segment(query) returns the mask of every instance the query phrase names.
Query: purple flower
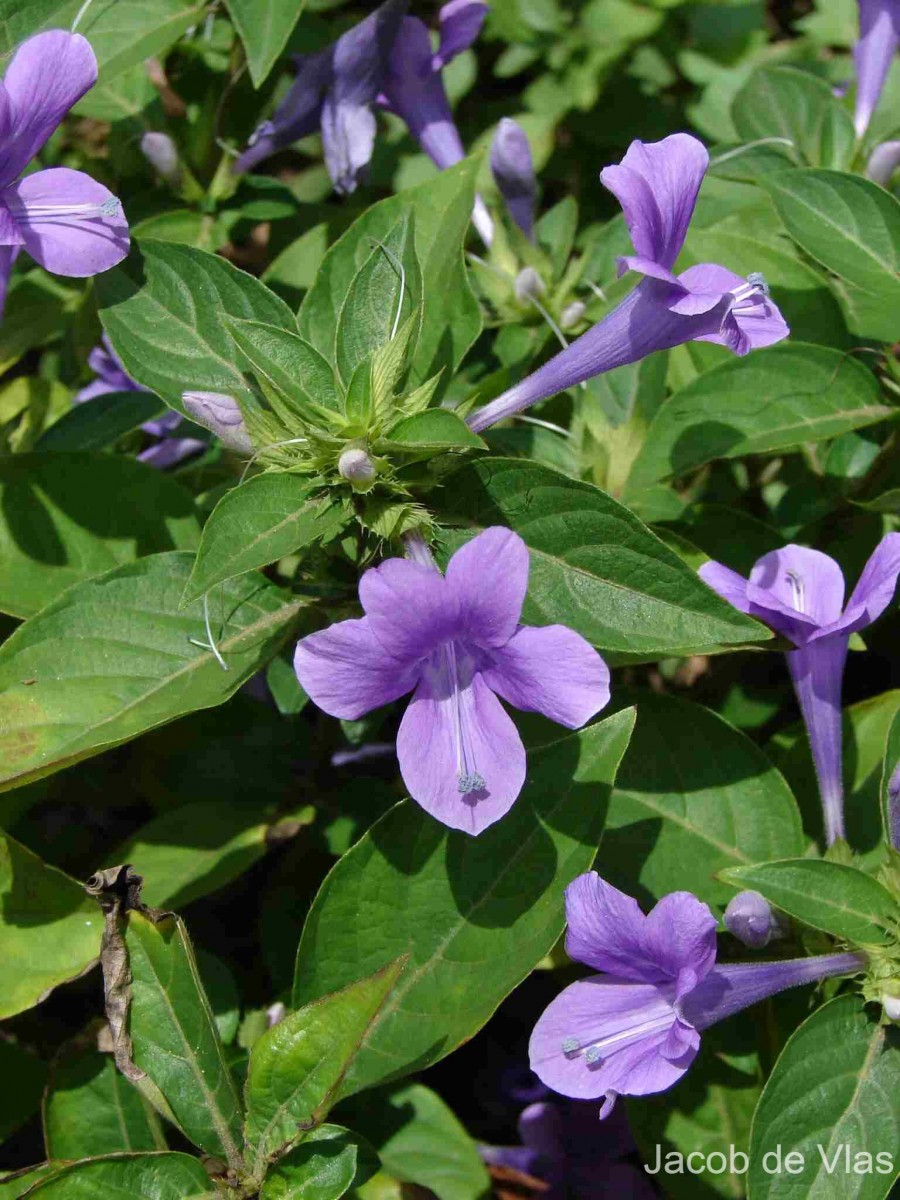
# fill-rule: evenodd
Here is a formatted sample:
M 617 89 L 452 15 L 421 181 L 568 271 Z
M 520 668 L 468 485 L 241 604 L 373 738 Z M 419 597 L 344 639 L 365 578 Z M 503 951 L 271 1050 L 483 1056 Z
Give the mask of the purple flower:
M 858 973 L 865 965 L 865 955 L 850 953 L 764 963 L 716 965 L 716 919 L 705 904 L 688 892 L 674 892 L 661 899 L 647 916 L 643 914 L 635 901 L 591 872 L 576 878 L 566 890 L 567 933 L 566 946 L 569 955 L 601 972 L 570 985 L 545 1009 L 532 1034 L 529 1051 L 532 1069 L 552 1090 L 580 1100 L 604 1097 L 601 1119 L 610 1112 L 618 1095 L 646 1095 L 667 1090 L 685 1074 L 699 1051 L 701 1032 L 713 1024 L 781 990 L 835 975 Z
M 16 251 L 23 248 L 47 271 L 65 276 L 88 277 L 111 268 L 125 257 L 129 248 L 128 226 L 118 200 L 103 186 L 84 173 L 67 168 L 51 168 L 20 177 L 71 108 L 97 81 L 97 63 L 89 43 L 80 35 L 54 30 L 33 36 L 18 47 L 0 85 L 0 243 L 0 270 L 4 290 Z
M 465 158 L 465 150 L 452 116 L 441 73 L 444 66 L 470 45 L 478 35 L 489 6 L 481 0 L 451 0 L 439 10 L 440 42 L 437 52 L 433 52 L 428 28 L 416 17 L 404 17 L 390 53 L 380 104 L 403 119 L 423 150 L 442 171 Z M 477 196 L 472 218 L 484 241 L 489 245 L 493 236 L 493 224 L 481 198 Z
M 790 332 L 759 274 L 744 279 L 716 264 L 699 264 L 676 276 L 671 272 L 683 244 L 709 159 L 701 142 L 687 134 L 674 134 L 657 143 L 633 142 L 620 165 L 606 167 L 599 178 L 621 202 L 636 254 L 619 259 L 620 275 L 630 269 L 644 277 L 637 287 L 600 322 L 532 374 L 470 417 L 467 423 L 477 432 L 536 402 L 618 366 L 637 361 L 654 352 L 694 340 L 716 342 L 741 355 L 782 340 Z
M 857 76 L 857 88 L 854 117 L 854 124 L 858 138 L 864 136 L 879 101 L 890 66 L 900 44 L 900 0 L 859 0 L 860 36 L 853 53 Z
M 890 843 L 896 851 L 900 852 L 900 762 L 898 762 L 891 776 L 888 786 L 888 822 Z
M 506 1166 L 542 1180 L 549 1185 L 543 1200 L 594 1200 L 600 1196 L 619 1200 L 649 1200 L 657 1194 L 643 1171 L 625 1159 L 635 1148 L 624 1111 L 619 1108 L 604 1127 L 598 1129 L 596 1105 L 577 1101 L 557 1102 L 540 1101 L 530 1104 L 519 1116 L 518 1127 L 521 1145 L 506 1147 L 482 1146 L 479 1152 L 489 1165 Z
M 731 899 L 724 913 L 724 923 L 729 932 L 750 948 L 763 948 L 774 938 L 779 936 L 780 932 L 779 924 L 769 904 L 761 894 L 755 891 L 749 890 L 739 893 Z
M 444 824 L 476 835 L 503 816 L 517 798 L 525 780 L 525 751 L 515 727 L 497 697 L 522 710 L 540 712 L 563 725 L 576 729 L 606 705 L 609 698 L 609 672 L 603 660 L 580 635 L 561 625 L 538 628 L 518 625 L 529 574 L 528 551 L 521 537 L 495 526 L 475 537 L 451 557 L 445 577 L 437 570 L 423 542 L 410 542 L 414 561 L 394 557 L 363 574 L 358 590 L 365 617 L 338 623 L 299 641 L 294 664 L 300 683 L 316 704 L 330 715 L 353 720 L 412 691 L 414 695 L 400 725 L 396 748 L 402 776 L 412 798 Z
M 214 433 L 226 447 L 240 454 L 252 454 L 254 447 L 244 421 L 243 415 L 236 399 L 228 394 L 204 391 L 187 391 L 182 394 L 182 401 L 187 412 L 194 421 Z
M 529 240 L 534 240 L 534 225 L 536 201 L 536 181 L 530 146 L 524 130 L 512 119 L 504 118 L 500 122 L 491 145 L 490 162 L 492 173 L 499 190 L 513 219 Z
M 204 449 L 204 443 L 194 438 L 177 438 L 171 436 L 181 424 L 183 419 L 181 414 L 173 410 L 158 418 L 145 422 L 141 428 L 157 441 L 138 455 L 139 460 L 158 469 L 165 469 Z M 88 357 L 88 364 L 95 373 L 96 378 L 77 392 L 74 398 L 74 403 L 83 403 L 105 394 L 124 391 L 149 391 L 130 376 L 113 348 L 108 336 L 104 333 L 101 345 L 94 347 Z
M 900 140 L 895 140 L 882 143 L 875 147 L 869 157 L 866 168 L 866 174 L 869 179 L 886 188 L 888 187 L 895 171 L 900 167 Z
M 271 119 L 262 123 L 253 134 L 247 148 L 235 163 L 235 171 L 245 171 L 283 147 L 320 129 L 327 168 L 337 191 L 346 194 L 355 191 L 359 175 L 371 159 L 376 130 L 373 107 L 382 88 L 391 48 L 407 5 L 407 0 L 387 0 L 325 50 L 312 54 L 294 56 L 298 77 Z
M 809 738 L 823 805 L 827 844 L 844 837 L 841 711 L 842 680 L 850 635 L 875 621 L 891 602 L 900 568 L 900 533 L 886 534 L 870 558 L 848 603 L 844 606 L 845 582 L 840 566 L 826 554 L 793 544 L 759 558 L 747 579 L 713 560 L 700 567 L 700 577 L 741 612 L 757 617 L 792 641 L 797 648 L 787 653 L 787 661 Z

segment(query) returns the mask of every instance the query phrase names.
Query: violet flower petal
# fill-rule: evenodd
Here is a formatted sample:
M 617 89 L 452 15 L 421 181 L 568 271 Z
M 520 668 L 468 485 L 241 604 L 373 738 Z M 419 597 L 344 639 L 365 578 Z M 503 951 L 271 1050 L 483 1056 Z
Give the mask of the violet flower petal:
M 577 877 L 566 887 L 565 896 L 567 925 L 566 950 L 570 957 L 596 969 L 634 981 L 656 983 L 666 979 L 666 972 L 645 954 L 644 927 L 647 919 L 635 899 L 611 885 L 595 872 L 588 872 Z
M 440 43 L 437 53 L 433 56 L 432 67 L 434 71 L 440 70 L 459 54 L 465 50 L 477 39 L 488 11 L 488 5 L 482 0 L 450 0 L 440 8 L 439 17 Z
M 787 653 L 786 658 L 808 735 L 823 807 L 826 841 L 828 845 L 845 836 L 843 804 L 841 696 L 843 675 L 849 639 L 847 634 L 834 634 Z
M 656 143 L 632 142 L 620 164 L 604 168 L 600 175 L 601 182 L 616 196 L 622 206 L 636 252 L 641 257 L 671 269 L 681 251 L 702 181 L 709 162 L 708 152 L 696 138 L 679 132 Z
M 716 919 L 706 905 L 689 892 L 679 891 L 668 894 L 660 899 L 644 920 L 641 932 L 642 953 L 648 962 L 655 962 L 662 973 L 675 980 L 675 994 L 678 999 L 692 989 L 712 968 L 716 959 Z
M 447 566 L 446 578 L 449 591 L 455 600 L 467 640 L 483 647 L 502 647 L 516 632 L 527 590 L 529 573 L 529 554 L 525 543 L 517 534 L 503 527 L 495 526 L 484 530 L 454 553 Z
M 747 614 L 751 613 L 752 605 L 747 595 L 748 580 L 733 570 L 714 560 L 710 560 L 702 565 L 698 570 L 699 577 L 712 589 L 739 611 Z
M 433 662 L 424 668 L 422 679 L 402 720 L 396 742 L 401 773 L 411 796 L 427 811 L 444 824 L 475 836 L 501 818 L 512 806 L 524 785 L 526 768 L 524 747 L 513 723 L 481 677 L 465 664 L 460 664 L 459 678 L 453 682 L 444 668 Z M 485 784 L 469 792 L 461 792 L 462 780 L 476 776 Z M 447 652 L 443 650 L 435 656 L 439 663 Z
M 853 53 L 857 76 L 857 89 L 854 118 L 857 137 L 863 138 L 879 101 L 890 66 L 900 44 L 900 0 L 859 0 L 860 36 Z
M 21 231 L 24 247 L 39 264 L 52 273 L 75 277 L 91 276 L 115 266 L 127 255 L 130 243 L 128 225 L 119 203 L 106 187 L 81 172 L 65 168 L 53 168 L 36 172 L 7 187 L 0 194 L 12 213 Z
M 844 619 L 838 619 L 834 628 L 847 633 L 858 631 L 872 623 L 884 612 L 893 599 L 900 570 L 900 533 L 888 533 L 882 539 L 869 559 L 847 604 Z
M 14 181 L 29 162 L 40 150 L 67 113 L 97 80 L 97 63 L 91 46 L 84 37 L 61 30 L 51 30 L 31 37 L 18 47 L 6 72 L 2 86 L 11 106 L 14 122 L 11 139 L 4 140 L 0 158 L 0 185 L 8 185 Z
M 459 626 L 458 600 L 445 579 L 436 568 L 399 558 L 391 558 L 364 573 L 359 583 L 359 597 L 373 635 L 382 648 L 385 655 L 404 662 L 413 662 L 430 654 L 436 645 L 452 637 Z
M 777 601 L 783 611 L 802 616 L 818 626 L 828 625 L 840 618 L 844 603 L 845 583 L 843 573 L 835 560 L 822 552 L 799 545 L 791 544 L 760 557 L 754 565 L 749 578 L 748 596 L 756 603 L 761 604 L 760 594 L 764 592 Z
M 533 1030 L 529 1046 L 531 1068 L 552 1090 L 577 1099 L 596 1099 L 610 1092 L 640 1095 L 666 1090 L 681 1078 L 697 1053 L 689 1048 L 679 1060 L 668 1059 L 660 1053 L 677 1018 L 671 999 L 661 988 L 649 983 L 637 983 L 607 975 L 595 975 L 569 985 L 545 1010 Z M 588 1047 L 597 1047 L 595 1060 L 583 1050 Z
M 524 130 L 511 118 L 501 118 L 491 144 L 490 159 L 491 170 L 499 190 L 513 219 L 529 240 L 534 240 L 534 223 L 536 203 L 536 181 L 530 145 Z
M 261 123 L 254 132 L 247 147 L 234 164 L 233 172 L 240 173 L 248 170 L 280 149 L 319 130 L 325 91 L 331 81 L 333 46 L 314 54 L 294 56 L 297 75 L 282 103 L 277 107 L 271 119 Z
M 138 454 L 138 460 L 159 470 L 163 470 L 175 465 L 200 452 L 206 448 L 204 443 L 194 438 L 178 438 L 168 437 Z
M 553 721 L 573 729 L 581 727 L 607 704 L 610 698 L 609 669 L 597 651 L 579 634 L 565 626 L 554 625 L 545 627 L 522 626 L 506 644 L 491 652 L 491 665 L 483 670 L 484 680 L 492 690 L 517 709 L 541 713 Z
M 318 707 L 333 716 L 353 720 L 400 697 L 414 688 L 418 677 L 415 667 L 390 657 L 375 637 L 368 618 L 340 622 L 302 639 L 296 648 L 294 666 L 300 684 Z
M 455 125 L 440 73 L 433 71 L 431 41 L 427 27 L 418 18 L 406 17 L 401 24 L 390 54 L 389 67 L 383 89 L 386 106 L 403 119 L 424 150 L 442 171 L 465 158 L 464 147 Z
M 729 293 L 736 298 L 718 333 L 699 335 L 696 340 L 723 344 L 737 355 L 742 356 L 756 349 L 762 349 L 786 338 L 790 331 L 778 308 L 769 298 L 764 284 L 746 280 L 718 264 L 699 264 L 678 275 L 679 283 L 690 290 L 693 298 L 692 302 L 685 299 L 670 306 L 673 311 L 689 312 L 692 304 L 695 311 L 706 311 L 700 306 Z

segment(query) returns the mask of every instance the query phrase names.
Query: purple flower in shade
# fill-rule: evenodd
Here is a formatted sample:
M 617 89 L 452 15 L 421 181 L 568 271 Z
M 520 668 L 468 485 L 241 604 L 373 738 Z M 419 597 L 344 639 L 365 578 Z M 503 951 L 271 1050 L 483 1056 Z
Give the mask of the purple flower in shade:
M 373 108 L 383 85 L 391 48 L 407 6 L 407 0 L 386 0 L 367 17 L 325 49 L 314 54 L 293 56 L 297 69 L 297 79 L 271 119 L 262 123 L 253 134 L 247 148 L 234 165 L 237 172 L 245 171 L 290 143 L 321 129 L 326 165 L 337 192 L 346 194 L 355 191 L 359 175 L 371 158 L 377 126 Z
M 782 340 L 790 332 L 759 274 L 744 279 L 716 264 L 699 264 L 676 276 L 671 271 L 681 250 L 709 159 L 705 147 L 689 134 L 674 134 L 657 143 L 633 142 L 620 164 L 603 169 L 600 179 L 621 202 L 636 254 L 619 259 L 620 274 L 631 269 L 645 278 L 611 313 L 535 372 L 467 419 L 472 430 L 483 430 L 502 419 L 541 400 L 616 367 L 639 360 L 656 351 L 694 340 L 722 343 L 739 356 Z
M 594 1200 L 600 1196 L 619 1200 L 651 1200 L 657 1193 L 642 1170 L 625 1158 L 636 1149 L 623 1110 L 618 1109 L 604 1127 L 598 1127 L 596 1105 L 578 1101 L 539 1101 L 529 1105 L 519 1116 L 518 1129 L 521 1145 L 506 1147 L 480 1146 L 481 1157 L 490 1165 L 508 1167 L 544 1181 L 548 1186 L 544 1200 Z
M 874 149 L 869 157 L 866 168 L 866 174 L 869 179 L 886 188 L 888 187 L 894 174 L 900 166 L 900 140 L 895 140 L 882 143 Z
M 842 974 L 855 974 L 864 968 L 867 959 L 861 953 L 844 953 L 775 962 L 716 965 L 716 919 L 705 904 L 688 892 L 674 892 L 661 899 L 647 916 L 642 913 L 636 901 L 591 872 L 576 878 L 566 890 L 568 955 L 600 972 L 568 986 L 545 1010 L 534 1029 L 529 1046 L 532 1070 L 554 1091 L 578 1099 L 605 1098 L 599 1116 L 607 1116 L 619 1094 L 646 1095 L 667 1090 L 685 1074 L 699 1050 L 701 1032 L 713 1024 L 784 989 Z
M 378 100 L 382 106 L 402 118 L 424 151 L 441 171 L 459 162 L 465 157 L 465 149 L 453 119 L 441 72 L 450 61 L 469 46 L 478 35 L 488 8 L 482 0 L 452 0 L 441 8 L 439 16 L 440 42 L 436 53 L 432 49 L 430 34 L 424 23 L 416 17 L 404 17 L 392 46 L 382 92 Z M 481 198 L 477 196 L 472 218 L 484 241 L 489 245 L 493 236 L 493 224 Z
M 755 891 L 749 890 L 739 893 L 731 899 L 724 913 L 724 923 L 729 932 L 750 948 L 763 948 L 774 938 L 779 936 L 780 932 L 779 924 L 769 904 L 761 894 Z
M 888 819 L 890 843 L 895 850 L 900 852 L 900 762 L 898 762 L 889 781 L 888 788 Z
M 829 845 L 845 836 L 843 806 L 841 706 L 842 679 L 850 635 L 875 621 L 891 602 L 900 568 L 900 533 L 890 533 L 883 538 L 867 563 L 848 603 L 844 606 L 845 582 L 840 566 L 826 554 L 793 544 L 759 558 L 747 579 L 713 560 L 700 567 L 700 578 L 739 610 L 755 617 L 792 641 L 797 649 L 787 652 L 787 662 L 809 738 L 824 811 L 826 840 Z
M 243 415 L 236 399 L 228 394 L 204 391 L 187 391 L 182 394 L 182 402 L 190 417 L 198 424 L 213 432 L 226 447 L 240 454 L 252 454 L 254 447 L 244 421 Z
M 529 240 L 534 240 L 534 225 L 536 202 L 536 181 L 530 146 L 524 130 L 512 119 L 504 118 L 500 121 L 491 146 L 490 163 L 493 177 L 513 219 Z
M 89 43 L 82 36 L 55 29 L 30 38 L 18 47 L 0 84 L 0 270 L 3 292 L 17 252 L 24 248 L 32 258 L 51 273 L 82 278 L 107 270 L 122 260 L 129 250 L 128 226 L 118 200 L 105 187 L 82 172 L 66 168 L 51 168 L 20 177 L 31 160 L 36 156 L 73 105 L 93 86 L 97 78 L 97 63 Z
M 857 137 L 863 138 L 879 101 L 890 66 L 900 44 L 900 0 L 859 0 L 860 35 L 853 52 L 857 78 L 857 86 L 854 121 Z
M 159 469 L 165 469 L 204 449 L 204 443 L 194 438 L 179 438 L 171 436 L 181 424 L 183 419 L 181 414 L 173 410 L 160 417 L 144 423 L 141 428 L 157 441 L 138 455 L 139 460 Z M 74 398 L 74 403 L 83 403 L 105 394 L 124 391 L 149 391 L 130 376 L 113 348 L 108 336 L 104 333 L 101 345 L 94 347 L 88 357 L 88 363 L 97 378 L 77 392 Z
M 423 541 L 407 539 L 413 561 L 393 557 L 361 576 L 359 594 L 365 617 L 343 621 L 299 641 L 294 664 L 301 685 L 318 706 L 335 717 L 355 719 L 412 691 L 414 695 L 400 725 L 396 748 L 402 776 L 412 798 L 444 824 L 476 835 L 505 814 L 517 798 L 525 780 L 525 751 L 515 727 L 497 697 L 527 711 L 537 711 L 568 727 L 577 728 L 605 706 L 609 698 L 609 672 L 603 660 L 580 635 L 561 625 L 538 628 L 518 625 L 528 583 L 529 557 L 524 541 L 505 528 L 493 527 L 476 536 L 451 557 L 445 577 L 438 571 Z

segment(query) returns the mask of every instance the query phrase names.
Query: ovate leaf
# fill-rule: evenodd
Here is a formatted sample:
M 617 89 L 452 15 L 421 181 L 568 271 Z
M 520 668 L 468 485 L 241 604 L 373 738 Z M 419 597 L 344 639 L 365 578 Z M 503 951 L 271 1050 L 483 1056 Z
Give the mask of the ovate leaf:
M 803 922 L 854 944 L 882 945 L 890 942 L 900 920 L 900 907 L 883 885 L 859 869 L 828 861 L 799 858 L 726 869 L 721 876 L 739 888 L 757 890 L 776 906 Z
M 342 1097 L 429 1066 L 472 1036 L 558 939 L 564 925 L 563 889 L 574 877 L 590 868 L 602 828 L 611 784 L 631 731 L 633 714 L 626 711 L 531 754 L 527 782 L 511 812 L 476 838 L 445 828 L 409 800 L 391 810 L 341 858 L 325 881 L 308 916 L 298 952 L 293 1003 L 305 1004 L 347 985 L 395 956 L 408 953 L 410 963 L 364 1035 L 341 1088 Z
M 46 775 L 194 710 L 221 704 L 246 680 L 270 659 L 286 636 L 300 606 L 260 576 L 250 575 L 225 584 L 210 600 L 211 629 L 228 670 L 224 670 L 207 644 L 203 608 L 199 601 L 182 611 L 179 606 L 194 558 L 190 553 L 175 552 L 147 557 L 76 585 L 22 626 L 0 648 L 0 791 Z
M 169 914 L 157 923 L 137 912 L 128 913 L 125 941 L 132 978 L 132 997 L 129 1021 L 134 1063 L 147 1074 L 162 1094 L 185 1135 L 207 1153 L 222 1156 L 230 1166 L 239 1166 L 242 1118 L 240 1100 L 224 1052 L 210 1004 L 203 989 L 189 937 L 181 920 Z
M 245 1140 L 257 1168 L 284 1151 L 323 1121 L 362 1042 L 399 979 L 408 960 L 403 955 L 373 974 L 292 1012 L 270 1030 L 255 1044 L 250 1060 L 245 1091 L 247 1109 Z
M 189 604 L 208 591 L 216 584 L 304 549 L 318 541 L 328 540 L 337 535 L 353 516 L 346 502 L 327 496 L 312 496 L 308 483 L 299 475 L 269 471 L 230 491 L 221 499 L 205 525 L 199 550 L 184 596 L 184 603 Z
M 295 25 L 305 6 L 306 0 L 269 0 L 261 5 L 253 0 L 228 0 L 227 6 L 245 48 L 249 70 L 255 87 L 259 87 L 266 78 L 282 52 Z
M 615 661 L 647 659 L 707 651 L 719 645 L 765 640 L 768 631 L 717 597 L 688 566 L 627 509 L 591 484 L 576 481 L 543 466 L 519 459 L 492 459 L 467 465 L 449 477 L 441 498 L 445 512 L 476 530 L 506 524 L 522 537 L 530 550 L 529 590 L 522 618 L 526 624 L 562 623 L 574 628 Z
M 79 884 L 61 871 L 44 863 L 28 849 L 6 834 L 0 834 L 0 960 L 4 964 L 0 986 L 0 1018 L 6 1018 L 37 1004 L 56 986 L 83 973 L 99 953 L 104 920 L 95 902 L 87 897 Z
M 54 1064 L 43 1107 L 44 1136 L 47 1153 L 51 1158 L 70 1161 L 116 1153 L 159 1150 L 167 1148 L 158 1119 L 134 1085 L 116 1067 L 112 1056 L 88 1048 L 71 1049 Z
M 161 1152 L 97 1158 L 67 1165 L 34 1188 L 29 1194 L 44 1200 L 109 1200 L 113 1197 L 138 1197 L 142 1200 L 199 1200 L 219 1194 L 200 1160 L 184 1153 Z
M 0 609 L 20 617 L 32 616 L 71 585 L 153 552 L 194 549 L 199 541 L 199 525 L 190 494 L 170 476 L 131 459 L 95 454 L 34 454 L 9 456 L 0 461 Z M 117 502 L 127 495 L 128 504 Z
M 750 1141 L 749 1200 L 884 1200 L 897 1174 L 896 1148 L 900 1142 L 900 1055 L 896 1030 L 879 1024 L 876 1015 L 867 1013 L 858 995 L 841 995 L 812 1014 L 788 1041 L 765 1087 L 754 1120 Z M 775 1150 L 780 1150 L 782 1164 L 793 1151 L 793 1171 L 764 1169 L 775 1165 Z M 868 1170 L 865 1157 L 858 1161 L 857 1155 L 871 1155 Z

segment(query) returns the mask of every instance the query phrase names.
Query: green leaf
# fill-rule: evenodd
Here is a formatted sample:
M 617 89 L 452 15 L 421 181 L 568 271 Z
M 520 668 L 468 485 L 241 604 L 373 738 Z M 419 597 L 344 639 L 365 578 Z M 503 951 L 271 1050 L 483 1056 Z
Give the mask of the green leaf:
M 492 525 L 507 525 L 522 537 L 531 551 L 529 588 L 522 619 L 527 624 L 563 623 L 574 628 L 616 661 L 654 660 L 661 656 L 706 652 L 720 645 L 764 641 L 768 632 L 756 622 L 740 614 L 714 594 L 694 573 L 625 507 L 591 484 L 575 481 L 545 467 L 519 459 L 492 459 L 466 465 L 447 479 L 441 502 L 448 515 L 474 526 L 473 533 Z
M 255 278 L 237 269 L 220 257 L 182 245 L 149 240 L 133 250 L 125 262 L 94 278 L 101 320 L 129 375 L 165 399 L 170 406 L 184 412 L 180 396 L 186 390 L 215 391 L 239 397 L 248 393 L 239 352 L 225 324 L 225 316 L 251 319 L 295 331 L 294 317 L 284 303 Z
M 343 406 L 335 385 L 334 372 L 329 362 L 292 330 L 236 318 L 225 321 L 244 359 L 274 403 L 280 399 L 288 417 L 292 411 L 306 422 L 328 423 L 341 413 Z
M 153 394 L 141 391 L 102 393 L 88 402 L 76 404 L 42 434 L 35 447 L 38 452 L 83 451 L 103 450 L 111 447 L 120 438 L 136 429 L 146 421 L 155 419 L 166 411 L 164 403 Z
M 291 1013 L 263 1035 L 252 1050 L 245 1089 L 247 1111 L 245 1139 L 257 1173 L 261 1174 L 266 1162 L 284 1152 L 324 1119 L 360 1046 L 398 982 L 407 963 L 406 956 L 399 956 L 374 973 Z
M 125 5 L 119 0 L 94 0 L 78 24 L 78 31 L 90 42 L 98 61 L 99 69 L 98 85 L 103 86 L 121 72 L 154 56 L 164 57 L 169 48 L 192 26 L 201 22 L 204 6 L 203 0 L 129 0 Z M 72 0 L 59 25 L 69 26 L 81 7 L 79 0 Z
M 229 670 L 224 672 L 211 651 L 195 645 L 191 639 L 206 643 L 202 606 L 199 601 L 183 612 L 178 608 L 194 557 L 186 552 L 150 556 L 74 586 L 20 628 L 0 648 L 0 791 L 45 776 L 187 713 L 222 703 L 272 656 L 286 636 L 301 605 L 256 574 L 226 583 L 210 600 L 212 631 Z
M 847 164 L 855 144 L 855 133 L 851 118 L 833 94 L 825 81 L 807 72 L 788 66 L 770 66 L 755 72 L 738 93 L 732 105 L 731 116 L 740 137 L 746 141 L 774 137 L 784 138 L 792 144 L 797 154 L 810 166 L 842 167 Z
M 217 584 L 269 564 L 323 540 L 336 536 L 351 519 L 352 513 L 345 501 L 327 496 L 311 496 L 308 482 L 300 475 L 284 472 L 266 472 L 227 492 L 219 502 L 204 527 L 199 550 L 182 602 L 189 605 Z
M 8 1081 L 15 1081 L 15 1087 L 6 1087 L 0 1095 L 0 1143 L 32 1116 L 39 1106 L 47 1074 L 47 1068 L 44 1062 L 34 1054 L 24 1049 L 16 1042 L 11 1039 L 0 1041 L 0 1077 Z
M 358 270 L 371 254 L 373 240 L 383 241 L 407 208 L 415 214 L 415 254 L 421 267 L 423 316 L 411 372 L 413 384 L 421 383 L 445 367 L 454 372 L 482 328 L 481 310 L 470 287 L 463 257 L 463 245 L 471 217 L 478 160 L 470 158 L 421 185 L 371 206 L 329 250 L 299 312 L 298 321 L 301 335 L 331 361 L 340 308 Z
M 310 911 L 298 951 L 293 1003 L 302 1004 L 345 986 L 395 955 L 409 953 L 411 962 L 363 1039 L 341 1089 L 342 1097 L 429 1066 L 476 1033 L 506 996 L 555 944 L 564 927 L 563 888 L 578 874 L 590 869 L 603 824 L 610 787 L 631 731 L 633 714 L 625 711 L 531 754 L 527 782 L 511 812 L 476 838 L 445 828 L 409 800 L 386 813 L 338 862 L 325 881 Z
M 7 56 L 26 38 L 52 22 L 56 14 L 67 5 L 68 0 L 31 0 L 27 6 L 23 5 L 20 0 L 0 0 L 0 55 Z
M 200 897 L 221 888 L 248 869 L 264 855 L 274 805 L 263 809 L 251 799 L 250 803 L 200 801 L 184 805 L 156 817 L 140 829 L 110 856 L 110 861 L 131 863 L 146 880 L 141 898 L 149 905 L 179 909 Z
M 890 796 L 890 785 L 894 772 L 900 764 L 900 715 L 895 714 L 887 734 L 881 782 L 881 808 L 885 843 L 900 848 L 900 804 Z
M 369 239 L 368 254 L 351 281 L 340 307 L 334 338 L 333 358 L 345 385 L 349 385 L 357 369 L 391 340 L 392 332 L 414 316 L 422 294 L 421 269 L 416 256 L 415 239 L 415 208 L 403 209 L 400 219 L 383 237 Z M 359 252 L 367 247 L 364 240 L 359 247 Z
M 376 1149 L 385 1170 L 402 1182 L 416 1184 L 434 1193 L 441 1200 L 478 1200 L 490 1191 L 490 1179 L 475 1143 L 453 1112 L 437 1093 L 418 1083 L 403 1086 L 370 1091 L 342 1106 L 339 1114 L 363 1132 Z
M 752 1128 L 748 1181 L 751 1200 L 884 1200 L 897 1173 L 896 1148 L 900 1141 L 900 1113 L 896 1101 L 900 1088 L 900 1057 L 895 1030 L 882 1026 L 866 1012 L 859 996 L 843 994 L 811 1015 L 789 1039 L 763 1091 Z M 790 1153 L 795 1154 L 789 1171 L 783 1167 Z M 856 1158 L 857 1154 L 872 1155 L 870 1160 Z M 776 1167 L 778 1149 L 782 1168 Z
M 153 552 L 176 549 L 193 550 L 199 542 L 199 526 L 190 494 L 177 482 L 160 471 L 127 458 L 84 453 L 62 454 L 34 454 L 13 455 L 0 461 L 0 609 L 19 617 L 31 617 L 72 585 Z M 127 495 L 127 505 L 116 501 Z
M 626 501 L 661 479 L 686 473 L 716 459 L 775 452 L 822 440 L 893 416 L 896 412 L 882 403 L 877 380 L 868 368 L 836 349 L 791 342 L 716 366 L 675 394 L 662 406 L 649 428 L 644 445 L 634 464 L 625 491 Z
M 135 911 L 128 913 L 125 941 L 132 978 L 132 998 L 129 1020 L 134 1062 L 160 1090 L 185 1136 L 209 1154 L 221 1155 L 231 1167 L 240 1167 L 241 1106 L 208 999 L 202 985 L 189 938 L 181 919 L 169 914 L 157 923 Z
M 725 907 L 734 890 L 716 880 L 715 874 L 730 866 L 748 864 L 783 854 L 801 855 L 805 847 L 797 804 L 782 777 L 753 742 L 710 710 L 687 700 L 629 691 L 616 697 L 624 703 L 637 701 L 637 724 L 619 772 L 598 857 L 598 870 L 612 883 L 631 894 L 654 901 L 675 890 L 691 890 L 709 904 Z
M 0 923 L 0 960 L 4 965 L 0 990 L 0 1018 L 7 1018 L 38 1004 L 58 985 L 82 974 L 99 954 L 103 918 L 95 902 L 89 899 L 76 881 L 43 861 L 7 834 L 0 834 L 0 896 L 2 900 L 2 919 Z
M 294 27 L 306 4 L 306 0 L 268 0 L 263 6 L 253 0 L 227 0 L 227 7 L 245 48 L 249 70 L 254 86 L 258 88 L 264 81 L 280 56 Z
M 863 178 L 828 170 L 783 171 L 764 178 L 762 183 L 771 196 L 788 231 L 804 251 L 854 288 L 869 294 L 871 304 L 882 310 L 881 321 L 867 322 L 866 328 L 853 331 L 892 342 L 896 335 L 896 323 L 890 319 L 900 300 L 900 202 L 885 189 Z
M 76 304 L 78 294 L 52 278 L 33 272 L 12 282 L 7 299 L 7 306 L 0 332 L 0 373 L 5 372 L 16 363 L 30 350 L 56 338 L 67 323 Z
M 62 1164 L 46 1162 L 35 1166 L 22 1169 L 0 1177 L 0 1200 L 20 1200 L 35 1184 L 62 1169 Z
M 83 1047 L 78 1050 L 72 1049 L 54 1064 L 43 1107 L 43 1124 L 46 1151 L 51 1158 L 70 1161 L 122 1152 L 165 1150 L 166 1145 L 156 1116 L 134 1086 L 116 1067 L 112 1056 Z
M 773 904 L 798 920 L 854 944 L 882 945 L 891 941 L 891 931 L 896 931 L 900 914 L 897 903 L 881 883 L 857 868 L 822 860 L 799 858 L 728 869 L 721 872 L 721 877 L 740 889 L 749 888 L 759 891 Z
M 374 1153 L 358 1135 L 340 1126 L 327 1124 L 313 1131 L 302 1143 L 266 1174 L 260 1193 L 260 1200 L 336 1200 L 352 1187 L 358 1187 L 376 1171 L 378 1165 Z
M 67 1165 L 34 1188 L 29 1194 L 44 1200 L 110 1200 L 114 1197 L 139 1198 L 143 1200 L 199 1200 L 203 1197 L 220 1195 L 200 1160 L 183 1153 L 161 1152 L 96 1158 Z
M 449 409 L 433 408 L 413 415 L 402 420 L 386 434 L 386 440 L 391 446 L 408 447 L 412 450 L 421 449 L 487 449 L 486 443 L 466 425 L 461 418 Z

